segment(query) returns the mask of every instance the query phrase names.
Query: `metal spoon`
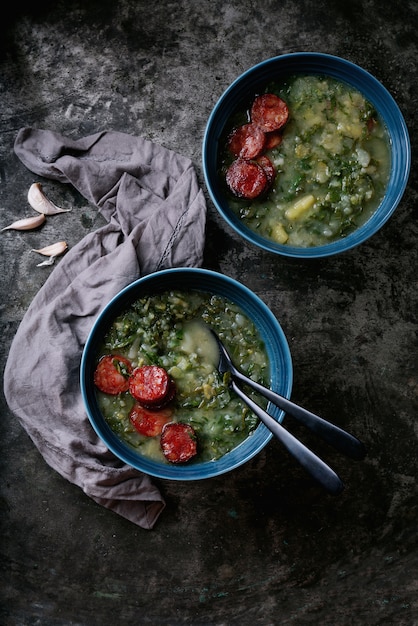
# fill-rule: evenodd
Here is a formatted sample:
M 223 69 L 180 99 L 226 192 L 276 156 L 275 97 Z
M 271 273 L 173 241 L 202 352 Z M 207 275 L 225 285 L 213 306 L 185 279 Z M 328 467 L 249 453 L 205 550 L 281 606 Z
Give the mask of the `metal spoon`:
M 218 371 L 222 374 L 229 373 L 231 377 L 229 384 L 234 391 L 269 429 L 285 446 L 288 450 L 315 479 L 328 491 L 333 494 L 339 494 L 345 486 L 335 472 L 316 455 L 290 433 L 278 422 L 243 392 L 235 381 L 242 382 L 249 385 L 283 410 L 291 413 L 325 440 L 350 456 L 357 459 L 363 458 L 365 453 L 364 445 L 353 436 L 339 428 L 293 403 L 280 395 L 252 380 L 243 374 L 235 367 L 227 350 L 215 332 L 211 329 L 212 334 L 218 343 L 219 355 Z

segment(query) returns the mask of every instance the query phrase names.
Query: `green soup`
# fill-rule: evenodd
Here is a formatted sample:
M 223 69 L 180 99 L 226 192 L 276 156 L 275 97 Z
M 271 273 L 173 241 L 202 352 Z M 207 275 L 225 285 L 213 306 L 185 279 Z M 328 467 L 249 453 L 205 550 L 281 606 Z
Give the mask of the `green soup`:
M 284 129 L 282 143 L 266 153 L 276 168 L 275 180 L 267 194 L 252 201 L 239 200 L 226 191 L 232 209 L 248 227 L 261 235 L 278 243 L 300 247 L 320 246 L 345 237 L 367 221 L 379 205 L 384 195 L 390 173 L 390 147 L 388 133 L 373 107 L 361 93 L 346 84 L 330 78 L 309 75 L 293 77 L 282 84 L 271 83 L 265 91 L 279 96 L 287 103 L 290 113 L 289 120 Z M 220 174 L 224 179 L 226 169 L 234 158 L 227 152 L 226 138 L 222 141 Z M 228 121 L 226 135 L 235 127 L 248 121 L 248 110 L 243 110 Z
M 212 327 L 228 347 L 235 364 L 245 373 L 263 384 L 268 384 L 269 376 L 268 360 L 266 350 L 254 325 L 238 306 L 222 297 L 200 292 L 169 291 L 161 294 L 140 298 L 125 312 L 116 318 L 105 337 L 98 359 L 105 354 L 117 354 L 127 357 L 134 367 L 142 365 L 159 365 L 165 368 L 175 382 L 177 390 L 174 402 L 173 420 L 189 423 L 195 429 L 198 440 L 198 451 L 197 462 L 217 459 L 241 443 L 257 426 L 258 420 L 252 413 L 230 390 L 227 383 L 217 372 L 218 352 L 216 342 L 209 333 L 205 325 Z M 159 437 L 146 437 L 138 433 L 130 422 L 129 413 L 135 401 L 128 392 L 112 396 L 97 391 L 97 395 L 100 408 L 108 424 L 123 440 L 146 456 L 166 463 L 160 447 Z M 260 397 L 253 397 L 261 405 Z

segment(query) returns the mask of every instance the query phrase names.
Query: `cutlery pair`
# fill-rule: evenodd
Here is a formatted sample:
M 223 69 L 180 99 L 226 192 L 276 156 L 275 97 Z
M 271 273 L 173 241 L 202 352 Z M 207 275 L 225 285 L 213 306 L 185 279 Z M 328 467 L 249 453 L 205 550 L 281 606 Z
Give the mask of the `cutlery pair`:
M 245 384 L 261 394 L 276 406 L 294 417 L 327 443 L 340 452 L 353 459 L 360 460 L 366 456 L 366 450 L 364 444 L 355 437 L 349 433 L 249 378 L 236 368 L 230 356 L 222 342 L 215 332 L 210 329 L 217 342 L 219 353 L 219 360 L 217 368 L 221 375 L 229 374 L 229 386 L 247 405 L 265 425 L 282 443 L 312 477 L 318 481 L 330 494 L 337 495 L 345 488 L 341 479 L 330 467 L 248 396 L 241 389 L 239 383 Z

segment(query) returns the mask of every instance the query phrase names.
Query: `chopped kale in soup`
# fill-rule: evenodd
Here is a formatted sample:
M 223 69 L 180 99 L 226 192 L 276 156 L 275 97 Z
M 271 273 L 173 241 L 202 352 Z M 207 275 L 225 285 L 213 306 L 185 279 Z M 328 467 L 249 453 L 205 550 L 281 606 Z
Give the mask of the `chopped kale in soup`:
M 116 377 L 121 378 L 120 373 L 132 378 L 134 370 L 144 366 L 165 371 L 175 387 L 175 394 L 168 396 L 168 401 L 163 407 L 139 408 L 134 397 L 122 384 L 120 393 L 105 393 L 97 388 L 98 404 L 107 422 L 117 435 L 144 455 L 154 460 L 165 462 L 155 422 L 161 422 L 160 427 L 167 421 L 188 424 L 194 428 L 198 444 L 198 453 L 194 460 L 205 461 L 217 459 L 241 443 L 257 426 L 258 420 L 246 406 L 230 391 L 227 378 L 223 379 L 217 372 L 218 348 L 207 327 L 213 327 L 228 347 L 236 365 L 255 380 L 268 385 L 269 379 L 268 357 L 263 343 L 253 323 L 240 307 L 223 297 L 202 292 L 167 291 L 160 294 L 141 297 L 115 319 L 106 335 L 98 357 L 98 364 L 111 356 L 118 369 L 112 375 L 113 390 Z M 143 423 L 144 412 L 154 423 Z M 108 372 L 109 363 L 105 361 L 106 374 L 105 383 L 109 380 Z M 141 419 L 140 433 L 135 425 Z M 261 404 L 259 396 L 256 401 Z
M 226 192 L 231 208 L 250 229 L 275 242 L 298 247 L 320 246 L 345 237 L 367 221 L 379 205 L 385 193 L 390 171 L 390 149 L 388 133 L 372 105 L 359 91 L 344 83 L 331 78 L 312 75 L 298 75 L 281 84 L 271 82 L 265 91 L 281 98 L 288 108 L 288 118 L 284 127 L 277 131 L 275 144 L 271 149 L 267 140 L 262 154 L 244 160 L 231 152 L 231 142 L 244 133 L 236 130 L 245 127 L 247 136 L 254 125 L 251 119 L 251 105 L 235 114 L 229 121 L 220 148 L 220 176 L 228 181 L 229 168 L 240 166 L 240 176 L 249 163 L 263 166 L 261 159 L 268 159 L 274 170 L 274 176 L 270 175 L 269 184 L 265 192 L 254 198 L 244 198 L 230 185 Z M 273 138 L 274 133 L 267 133 L 268 139 Z

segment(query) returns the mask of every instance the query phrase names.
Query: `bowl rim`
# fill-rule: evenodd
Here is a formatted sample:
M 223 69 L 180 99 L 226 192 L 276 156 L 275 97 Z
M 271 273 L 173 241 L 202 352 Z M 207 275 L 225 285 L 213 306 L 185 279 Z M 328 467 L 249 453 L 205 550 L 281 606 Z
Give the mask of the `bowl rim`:
M 407 126 L 399 106 L 384 85 L 369 72 L 360 66 L 344 58 L 326 53 L 312 52 L 292 52 L 266 59 L 249 68 L 239 75 L 223 92 L 210 113 L 204 132 L 202 147 L 202 161 L 205 183 L 210 197 L 217 210 L 230 227 L 247 241 L 267 251 L 289 257 L 304 258 L 320 258 L 342 253 L 351 249 L 364 242 L 377 232 L 389 219 L 396 209 L 405 191 L 408 182 L 411 166 L 411 144 Z M 216 130 L 215 148 L 211 137 L 223 107 L 229 105 L 228 117 L 238 105 L 228 103 L 237 89 L 244 93 L 244 84 L 250 79 L 255 86 L 250 90 L 254 92 L 256 83 L 266 85 L 267 79 L 257 79 L 258 74 L 278 64 L 290 67 L 281 72 L 281 76 L 303 73 L 327 75 L 347 83 L 360 91 L 375 106 L 387 129 L 391 146 L 391 168 L 386 193 L 379 206 L 364 224 L 342 239 L 319 246 L 306 248 L 280 244 L 259 235 L 247 226 L 227 207 L 222 204 L 223 194 L 212 182 L 212 177 L 217 174 L 210 170 L 211 153 L 217 149 L 220 132 Z M 305 62 L 307 69 L 298 69 L 294 65 Z M 222 129 L 226 120 L 222 121 Z M 242 101 L 243 95 L 237 100 Z
M 259 329 L 263 340 L 274 337 L 276 344 L 275 349 L 281 351 L 279 356 L 274 355 L 273 346 L 265 344 L 270 362 L 274 366 L 281 362 L 284 371 L 279 375 L 271 371 L 271 386 L 285 397 L 290 398 L 293 380 L 293 372 L 291 354 L 286 337 L 277 319 L 260 297 L 242 283 L 222 273 L 207 269 L 206 268 L 171 268 L 148 274 L 131 283 L 120 291 L 106 304 L 97 317 L 86 340 L 82 354 L 80 368 L 80 386 L 84 407 L 91 425 L 101 440 L 115 456 L 137 470 L 158 478 L 173 480 L 200 480 L 217 476 L 233 470 L 256 456 L 272 437 L 271 432 L 261 422 L 250 436 L 228 453 L 215 461 L 182 465 L 169 464 L 165 465 L 142 456 L 116 435 L 106 422 L 98 407 L 95 397 L 93 380 L 94 360 L 92 356 L 96 354 L 104 330 L 114 318 L 120 312 L 134 300 L 154 285 L 172 285 L 177 277 L 185 277 L 189 285 L 196 285 L 204 278 L 207 282 L 206 287 L 189 287 L 192 289 L 213 292 L 210 287 L 217 284 L 224 287 L 224 295 L 227 290 L 233 291 L 232 301 L 239 295 L 243 302 L 246 298 L 249 304 L 260 316 L 256 321 L 257 326 L 261 319 L 266 328 L 266 335 Z M 283 419 L 284 412 L 270 404 L 268 410 L 280 423 Z

